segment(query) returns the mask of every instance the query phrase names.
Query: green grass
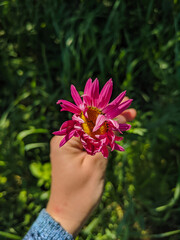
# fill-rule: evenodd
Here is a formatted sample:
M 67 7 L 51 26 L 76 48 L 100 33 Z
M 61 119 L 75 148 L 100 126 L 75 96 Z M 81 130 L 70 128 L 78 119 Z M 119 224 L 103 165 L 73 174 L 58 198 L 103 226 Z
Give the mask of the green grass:
M 109 78 L 113 78 L 114 86 L 113 97 L 117 96 L 120 91 L 127 90 L 127 95 L 134 100 L 132 106 L 137 109 L 138 115 L 124 141 L 125 153 L 119 153 L 113 152 L 109 160 L 105 190 L 100 205 L 77 238 L 79 240 L 89 239 L 103 240 L 160 239 L 178 240 L 180 236 L 180 157 L 179 153 L 180 145 L 180 16 L 180 4 L 178 0 L 146 1 L 105 0 L 101 1 L 64 1 L 52 0 L 40 1 L 1 0 L 0 5 L 0 152 L 0 239 L 20 239 L 26 233 L 41 209 L 45 207 L 49 196 L 50 182 L 49 144 L 53 132 L 58 129 L 62 122 L 71 117 L 68 113 L 59 113 L 59 108 L 55 103 L 60 98 L 72 101 L 70 94 L 70 85 L 74 83 L 79 91 L 83 91 L 84 84 L 89 77 L 99 78 L 101 87 Z

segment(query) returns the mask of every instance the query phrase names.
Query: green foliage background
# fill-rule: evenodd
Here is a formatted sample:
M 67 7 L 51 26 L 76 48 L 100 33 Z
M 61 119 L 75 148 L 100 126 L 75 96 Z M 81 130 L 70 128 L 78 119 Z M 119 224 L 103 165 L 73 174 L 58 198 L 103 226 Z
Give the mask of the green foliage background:
M 40 0 L 36 1 L 24 0 L 0 0 L 0 7 L 0 239 L 20 239 L 26 233 L 41 209 L 45 207 L 49 196 L 50 182 L 49 144 L 53 131 L 57 130 L 63 121 L 71 117 L 68 113 L 59 113 L 59 107 L 55 103 L 60 98 L 72 101 L 70 94 L 70 84 L 75 84 L 78 90 L 82 91 L 88 77 L 99 78 L 101 86 L 112 76 L 114 83 L 113 97 L 117 96 L 120 92 L 126 89 L 129 97 L 134 99 L 132 106 L 136 108 L 138 112 L 137 118 L 132 125 L 132 129 L 127 133 L 123 145 L 127 150 L 123 153 L 113 152 L 109 160 L 105 190 L 100 205 L 77 238 L 78 240 L 91 239 L 101 240 L 154 239 L 165 239 L 176 240 L 180 238 L 180 105 L 180 1 L 164 0 L 160 1 L 146 0 L 127 1 L 123 0 L 102 0 L 82 1 Z

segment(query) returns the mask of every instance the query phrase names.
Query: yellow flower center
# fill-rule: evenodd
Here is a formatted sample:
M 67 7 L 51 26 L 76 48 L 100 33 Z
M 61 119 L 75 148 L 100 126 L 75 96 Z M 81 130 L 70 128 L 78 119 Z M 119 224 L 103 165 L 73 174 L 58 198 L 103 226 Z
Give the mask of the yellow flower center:
M 99 114 L 103 114 L 102 113 L 98 108 L 94 107 L 89 107 L 87 111 L 88 117 L 88 118 L 85 117 L 82 111 L 80 117 L 84 120 L 84 123 L 82 123 L 82 127 L 84 131 L 85 132 L 92 137 L 95 138 L 95 135 L 102 135 L 106 133 L 108 129 L 108 125 L 107 122 L 102 123 L 104 124 L 97 130 L 98 131 L 92 132 L 96 122 L 96 120 Z

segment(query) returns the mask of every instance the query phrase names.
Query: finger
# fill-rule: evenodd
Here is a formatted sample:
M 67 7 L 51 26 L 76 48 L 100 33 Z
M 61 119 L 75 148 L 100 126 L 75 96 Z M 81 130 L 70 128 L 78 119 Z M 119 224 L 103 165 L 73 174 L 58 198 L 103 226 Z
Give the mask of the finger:
M 116 118 L 118 122 L 119 123 L 123 124 L 129 121 L 135 120 L 133 119 L 136 117 L 137 113 L 135 109 L 133 108 L 132 108 L 125 110 L 125 111 L 116 117 Z M 123 102 L 127 101 L 128 99 L 129 101 L 129 97 L 125 96 L 122 101 Z
M 104 176 L 108 161 L 108 158 L 104 158 L 104 157 L 101 152 L 96 153 L 94 156 L 87 154 L 86 155 L 86 156 L 85 160 L 83 164 L 84 169 L 86 169 L 86 171 L 87 171 L 92 175 L 93 172 L 95 174 L 96 171 L 97 175 L 100 175 L 100 177 L 103 177 Z
M 59 146 L 60 141 L 63 139 L 63 136 L 53 136 L 51 140 L 50 141 L 50 149 L 55 148 L 53 147 Z
M 117 122 L 122 124 L 126 123 L 126 118 L 121 114 L 116 117 Z
M 68 145 L 68 147 L 70 147 L 80 149 L 82 150 L 83 149 L 82 144 L 79 137 L 72 137 L 69 141 L 68 140 L 64 146 L 63 144 L 63 147 Z M 56 136 L 52 137 L 52 138 L 50 142 L 50 146 L 52 149 L 55 145 L 56 148 L 58 145 L 58 148 L 61 141 L 65 136 L 65 135 L 63 136 Z
M 125 96 L 122 101 L 121 103 L 125 102 L 125 101 L 129 100 L 129 97 Z
M 134 120 L 135 116 L 136 118 L 137 113 L 135 109 L 133 107 L 132 109 L 128 109 L 126 110 L 121 114 L 116 117 L 116 119 L 118 122 L 119 123 L 123 124 L 130 121 Z
M 137 114 L 136 110 L 133 108 L 132 108 L 125 110 L 122 114 L 123 117 L 125 118 L 127 122 L 134 120 Z

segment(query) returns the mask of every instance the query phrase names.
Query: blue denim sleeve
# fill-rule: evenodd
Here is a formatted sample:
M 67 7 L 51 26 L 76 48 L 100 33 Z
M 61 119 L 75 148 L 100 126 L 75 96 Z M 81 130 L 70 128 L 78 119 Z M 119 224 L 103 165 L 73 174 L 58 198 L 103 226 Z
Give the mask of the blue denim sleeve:
M 46 211 L 47 210 L 43 209 L 42 210 L 37 218 L 33 224 L 28 232 L 23 239 L 24 240 L 73 240 L 73 236 L 67 232 L 61 227 L 59 223 L 54 220 Z

